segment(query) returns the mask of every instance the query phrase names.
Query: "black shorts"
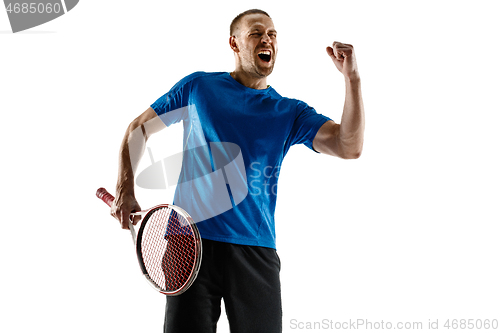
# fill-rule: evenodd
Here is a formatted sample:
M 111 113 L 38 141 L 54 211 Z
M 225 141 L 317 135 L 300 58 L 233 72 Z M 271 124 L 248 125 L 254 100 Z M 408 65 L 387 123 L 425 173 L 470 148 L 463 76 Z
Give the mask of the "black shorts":
M 178 296 L 168 296 L 166 310 L 164 332 L 169 333 L 207 333 L 216 332 L 216 327 L 221 311 L 221 298 L 223 298 L 231 332 L 236 333 L 277 333 L 282 331 L 282 316 L 280 282 L 279 278 L 280 261 L 275 249 L 269 248 L 222 243 L 203 239 L 203 247 L 202 264 L 197 278 L 191 287 L 184 293 Z

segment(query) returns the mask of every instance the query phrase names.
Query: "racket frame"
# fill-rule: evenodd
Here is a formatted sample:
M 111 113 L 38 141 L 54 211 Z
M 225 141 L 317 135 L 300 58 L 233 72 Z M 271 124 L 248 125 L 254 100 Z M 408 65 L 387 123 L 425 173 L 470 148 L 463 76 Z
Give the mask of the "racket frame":
M 163 294 L 171 296 L 179 295 L 186 291 L 192 284 L 196 278 L 201 266 L 202 250 L 202 243 L 199 231 L 194 221 L 186 211 L 179 207 L 174 205 L 162 204 L 153 207 L 147 210 L 143 210 L 136 212 L 131 212 L 129 218 L 129 230 L 130 230 L 140 268 L 145 278 L 154 289 Z M 144 231 L 149 218 L 154 212 L 156 210 L 162 208 L 170 208 L 183 216 L 187 220 L 190 225 L 196 240 L 196 246 L 195 251 L 197 256 L 195 262 L 195 266 L 186 282 L 181 287 L 176 290 L 168 292 L 162 290 L 162 288 L 157 285 L 149 275 L 142 259 L 142 242 L 137 241 Z M 99 188 L 96 193 L 97 197 L 111 207 L 114 198 L 105 188 Z M 141 217 L 138 235 L 133 223 L 133 218 L 137 216 Z
M 135 230 L 132 224 L 131 231 L 133 235 L 137 258 L 142 272 L 146 279 L 154 289 L 163 294 L 169 296 L 176 296 L 181 294 L 189 288 L 195 280 L 199 271 L 201 265 L 202 247 L 201 237 L 198 229 L 194 221 L 188 213 L 178 206 L 166 204 L 162 204 L 153 207 L 146 211 L 142 211 L 130 214 L 133 215 L 140 215 L 142 219 L 140 225 L 137 235 L 135 235 Z M 196 256 L 195 265 L 190 275 L 185 283 L 177 289 L 173 291 L 165 291 L 151 279 L 142 258 L 142 242 L 140 241 L 145 230 L 149 219 L 154 212 L 159 209 L 163 209 L 164 208 L 170 208 L 183 216 L 187 220 L 191 227 L 196 241 L 195 248 Z

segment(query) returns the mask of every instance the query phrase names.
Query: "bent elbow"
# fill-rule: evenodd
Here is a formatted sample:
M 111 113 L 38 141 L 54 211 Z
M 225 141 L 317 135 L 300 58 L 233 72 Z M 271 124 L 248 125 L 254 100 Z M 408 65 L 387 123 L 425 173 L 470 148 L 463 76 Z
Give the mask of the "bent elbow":
M 357 159 L 361 156 L 361 152 L 357 153 L 353 153 L 348 155 L 346 155 L 341 158 L 346 159 Z
M 345 151 L 341 155 L 340 157 L 343 159 L 357 159 L 361 156 L 362 152 L 362 148 L 358 149 Z

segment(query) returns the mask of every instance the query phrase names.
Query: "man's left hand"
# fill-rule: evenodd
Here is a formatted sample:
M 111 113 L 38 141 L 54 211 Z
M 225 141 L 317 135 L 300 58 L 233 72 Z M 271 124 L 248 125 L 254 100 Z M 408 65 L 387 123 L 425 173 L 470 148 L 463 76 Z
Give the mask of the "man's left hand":
M 359 75 L 354 52 L 354 49 L 352 45 L 338 42 L 334 42 L 332 46 L 328 46 L 326 49 L 327 53 L 331 58 L 338 70 L 343 74 L 346 79 L 351 80 L 359 80 Z

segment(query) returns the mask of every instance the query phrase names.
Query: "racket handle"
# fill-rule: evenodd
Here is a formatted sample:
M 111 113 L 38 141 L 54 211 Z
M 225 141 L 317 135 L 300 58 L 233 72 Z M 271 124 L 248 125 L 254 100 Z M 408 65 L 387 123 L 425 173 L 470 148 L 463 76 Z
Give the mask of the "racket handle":
M 104 201 L 110 208 L 115 198 L 104 188 L 99 188 L 96 193 L 96 196 L 100 199 Z
M 96 193 L 96 196 L 100 199 L 104 201 L 110 208 L 115 198 L 104 188 L 99 188 Z M 129 221 L 129 227 L 134 245 L 135 245 L 136 241 L 136 234 L 135 229 L 132 223 L 132 216 L 131 214 Z

